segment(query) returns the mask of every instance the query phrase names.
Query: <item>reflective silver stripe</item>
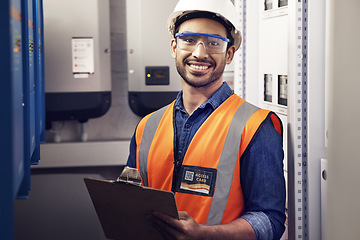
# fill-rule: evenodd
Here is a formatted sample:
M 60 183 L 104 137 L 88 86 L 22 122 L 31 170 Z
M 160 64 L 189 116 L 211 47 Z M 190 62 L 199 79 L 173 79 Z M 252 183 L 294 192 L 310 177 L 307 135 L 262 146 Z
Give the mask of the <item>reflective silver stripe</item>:
M 148 186 L 147 166 L 147 162 L 149 150 L 156 131 L 161 120 L 163 115 L 168 107 L 167 105 L 159 110 L 153 113 L 148 119 L 145 125 L 140 147 L 139 152 L 139 164 L 140 174 L 142 178 L 144 186 Z
M 249 103 L 244 102 L 237 110 L 231 122 L 224 144 L 223 148 L 218 165 L 215 189 L 207 220 L 206 225 L 215 225 L 220 224 L 226 207 L 228 198 L 230 193 L 234 172 L 235 167 L 240 148 L 241 136 L 246 123 L 252 114 L 256 112 L 259 108 Z

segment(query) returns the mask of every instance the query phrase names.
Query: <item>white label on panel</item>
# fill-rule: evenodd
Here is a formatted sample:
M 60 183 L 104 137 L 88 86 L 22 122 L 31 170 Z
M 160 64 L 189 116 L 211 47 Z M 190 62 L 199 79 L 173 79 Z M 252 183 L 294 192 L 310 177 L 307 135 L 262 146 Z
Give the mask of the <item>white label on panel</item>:
M 93 74 L 94 72 L 94 42 L 92 38 L 73 38 L 72 41 L 72 70 L 74 75 L 81 74 L 81 75 L 88 74 Z

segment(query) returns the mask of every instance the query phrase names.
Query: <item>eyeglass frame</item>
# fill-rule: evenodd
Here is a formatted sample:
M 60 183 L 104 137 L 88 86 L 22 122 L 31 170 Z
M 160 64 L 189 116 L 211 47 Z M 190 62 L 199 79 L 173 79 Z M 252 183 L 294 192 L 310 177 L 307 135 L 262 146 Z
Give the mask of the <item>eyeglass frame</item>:
M 220 36 L 211 34 L 201 33 L 187 32 L 183 32 L 181 33 L 177 33 L 175 34 L 175 38 L 182 36 L 190 35 L 203 36 L 208 37 L 212 37 L 223 40 L 223 41 L 227 43 L 231 43 L 231 40 L 227 38 Z M 204 46 L 204 42 L 200 41 L 196 44 L 196 46 L 200 43 L 202 43 L 205 49 L 206 49 L 205 44 Z M 223 52 L 219 52 L 222 53 L 226 51 L 226 48 Z

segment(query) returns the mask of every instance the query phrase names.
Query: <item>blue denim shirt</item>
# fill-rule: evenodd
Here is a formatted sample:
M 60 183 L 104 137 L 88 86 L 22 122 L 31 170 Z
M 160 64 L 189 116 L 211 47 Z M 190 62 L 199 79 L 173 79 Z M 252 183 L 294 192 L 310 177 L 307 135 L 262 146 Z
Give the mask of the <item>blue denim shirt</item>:
M 269 116 L 262 124 L 242 156 L 240 160 L 240 179 L 245 201 L 245 214 L 241 217 L 250 223 L 254 230 L 259 240 L 280 239 L 285 229 L 284 225 L 286 217 L 285 214 L 285 202 L 286 196 L 285 183 L 283 169 L 283 160 L 282 137 L 274 128 L 273 124 Z M 174 106 L 175 112 L 176 137 L 175 156 L 176 162 L 182 159 L 193 136 L 202 124 L 218 106 L 220 106 L 233 92 L 226 82 L 223 84 L 205 103 L 201 105 L 189 116 L 183 106 L 182 99 L 182 91 L 178 95 Z M 136 144 L 134 135 L 130 144 L 130 152 L 127 165 L 131 167 L 136 167 Z

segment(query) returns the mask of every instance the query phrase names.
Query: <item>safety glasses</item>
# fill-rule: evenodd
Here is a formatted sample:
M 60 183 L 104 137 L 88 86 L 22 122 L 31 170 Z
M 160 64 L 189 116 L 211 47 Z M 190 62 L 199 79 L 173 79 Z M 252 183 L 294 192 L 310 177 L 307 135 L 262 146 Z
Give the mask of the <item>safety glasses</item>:
M 186 51 L 192 52 L 196 49 L 199 44 L 202 44 L 204 48 L 208 54 L 213 54 L 224 53 L 227 47 L 227 45 L 230 41 L 229 39 L 219 36 L 210 34 L 200 33 L 182 32 L 184 33 L 177 33 L 176 32 L 175 37 L 177 40 L 177 45 L 179 49 Z

